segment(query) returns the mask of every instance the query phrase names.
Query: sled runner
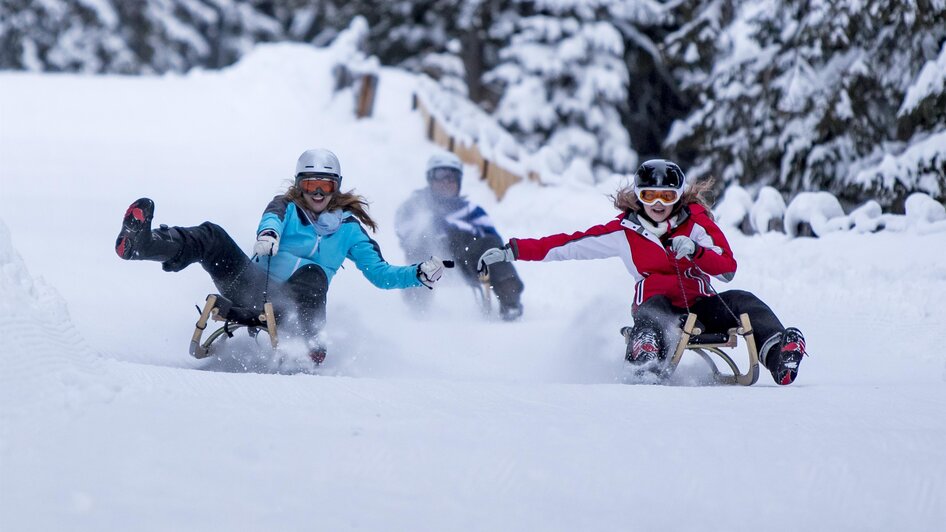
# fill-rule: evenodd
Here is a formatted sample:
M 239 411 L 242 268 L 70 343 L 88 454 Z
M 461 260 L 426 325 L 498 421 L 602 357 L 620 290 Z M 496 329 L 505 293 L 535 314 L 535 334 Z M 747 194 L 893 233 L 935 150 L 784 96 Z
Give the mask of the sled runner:
M 211 345 L 222 336 L 232 337 L 234 332 L 245 327 L 250 336 L 256 337 L 260 330 L 266 330 L 270 338 L 271 344 L 274 350 L 278 344 L 275 315 L 271 302 L 265 302 L 263 309 L 263 313 L 258 315 L 253 311 L 244 308 L 234 307 L 230 300 L 218 294 L 211 294 L 206 297 L 206 302 L 198 320 L 190 344 L 189 353 L 198 360 L 210 356 Z M 210 319 L 224 322 L 223 326 L 210 334 L 202 344 L 201 338 Z
M 661 380 L 666 381 L 674 373 L 685 351 L 690 350 L 699 355 L 711 369 L 715 381 L 720 384 L 749 386 L 757 382 L 759 375 L 759 358 L 748 314 L 740 314 L 740 327 L 731 328 L 727 333 L 705 333 L 698 327 L 696 314 L 688 313 L 681 331 L 681 337 L 672 355 L 660 372 Z M 743 374 L 730 355 L 721 348 L 737 348 L 739 336 L 742 337 L 747 349 L 749 361 L 747 371 Z M 732 374 L 723 374 L 710 354 L 716 355 L 727 365 Z M 630 341 L 631 327 L 625 327 L 621 330 L 626 342 Z

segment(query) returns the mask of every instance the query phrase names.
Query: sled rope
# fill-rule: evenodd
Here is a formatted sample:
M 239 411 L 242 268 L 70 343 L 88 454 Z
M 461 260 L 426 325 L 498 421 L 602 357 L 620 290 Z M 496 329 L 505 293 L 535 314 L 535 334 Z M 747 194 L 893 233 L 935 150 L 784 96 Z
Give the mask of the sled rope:
M 243 266 L 238 273 L 234 276 L 230 282 L 225 288 L 221 289 L 221 294 L 225 295 L 229 293 L 231 288 L 233 287 L 250 265 L 255 258 L 258 262 L 258 256 L 254 254 Z
M 739 324 L 740 320 L 735 313 L 729 306 L 725 301 L 713 287 L 707 282 L 707 286 L 712 293 L 716 296 L 736 322 Z
M 679 266 L 679 261 L 672 257 L 669 251 L 665 250 L 668 257 L 674 265 L 680 288 L 688 313 L 690 312 L 690 306 L 685 292 L 682 275 Z M 709 282 L 706 282 L 706 286 L 721 303 L 737 324 L 740 323 L 740 319 L 726 302 Z
M 665 249 L 668 259 L 673 263 L 677 276 L 678 282 L 685 305 L 688 313 L 690 313 L 690 306 L 686 294 L 682 276 L 679 266 L 679 261 L 673 257 L 671 255 L 670 251 Z

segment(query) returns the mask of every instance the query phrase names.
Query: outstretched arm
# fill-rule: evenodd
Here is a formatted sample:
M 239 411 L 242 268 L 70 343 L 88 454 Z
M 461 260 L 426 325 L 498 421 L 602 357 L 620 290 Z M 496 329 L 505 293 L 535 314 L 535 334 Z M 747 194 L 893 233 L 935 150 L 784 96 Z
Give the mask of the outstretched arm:
M 620 217 L 605 224 L 594 226 L 586 230 L 568 234 L 558 234 L 536 239 L 522 239 L 516 238 L 510 239 L 509 244 L 516 260 L 537 261 L 584 260 L 614 257 L 628 252 L 627 238 L 622 226 Z
M 536 239 L 512 238 L 505 247 L 487 250 L 479 259 L 477 269 L 481 272 L 487 271 L 490 265 L 499 262 L 510 262 L 516 260 L 539 261 L 574 260 L 586 260 L 619 256 L 626 260 L 630 260 L 630 253 L 626 235 L 619 217 L 606 224 L 594 226 L 586 230 L 568 234 L 558 234 Z
M 347 257 L 352 260 L 367 279 L 377 287 L 385 289 L 395 289 L 422 286 L 421 282 L 418 278 L 418 265 L 400 266 L 394 266 L 386 262 L 382 256 L 377 242 L 370 238 L 361 225 L 356 222 L 350 222 L 358 225 L 354 242 L 347 253 Z

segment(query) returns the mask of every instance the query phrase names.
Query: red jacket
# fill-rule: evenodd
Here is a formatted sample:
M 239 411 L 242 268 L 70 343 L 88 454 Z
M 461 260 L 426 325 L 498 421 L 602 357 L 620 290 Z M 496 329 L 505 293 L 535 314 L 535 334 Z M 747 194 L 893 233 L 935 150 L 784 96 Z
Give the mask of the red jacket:
M 517 259 L 529 261 L 582 260 L 612 257 L 620 257 L 635 280 L 634 308 L 656 294 L 669 296 L 672 305 L 683 308 L 699 299 L 714 294 L 710 289 L 710 275 L 727 282 L 732 279 L 737 266 L 730 247 L 720 228 L 710 219 L 704 207 L 694 203 L 686 206 L 673 218 L 666 233 L 659 238 L 643 226 L 636 214 L 630 211 L 605 224 L 570 234 L 558 234 L 536 239 L 510 239 L 510 245 Z M 698 246 L 692 259 L 677 260 L 669 249 L 671 238 L 680 235 L 689 236 Z

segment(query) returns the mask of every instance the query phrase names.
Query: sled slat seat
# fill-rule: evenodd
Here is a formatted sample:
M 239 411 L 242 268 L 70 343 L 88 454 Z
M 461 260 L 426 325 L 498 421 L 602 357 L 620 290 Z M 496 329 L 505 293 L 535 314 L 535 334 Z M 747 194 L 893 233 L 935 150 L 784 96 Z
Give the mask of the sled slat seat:
M 735 342 L 730 342 L 734 339 L 735 329 L 729 333 L 704 333 L 689 337 L 688 346 L 718 346 L 735 347 Z
M 739 326 L 731 329 L 725 333 L 703 333 L 701 327 L 697 327 L 697 318 L 695 314 L 689 313 L 682 328 L 682 334 L 676 349 L 665 369 L 664 376 L 669 377 L 677 367 L 684 351 L 690 350 L 698 354 L 711 368 L 717 382 L 724 384 L 735 384 L 747 386 L 754 384 L 759 378 L 759 359 L 751 324 L 747 313 L 739 316 Z M 739 336 L 743 338 L 749 358 L 748 365 L 745 373 L 741 372 L 738 366 L 728 354 L 720 348 L 736 348 Z M 725 363 L 731 371 L 733 375 L 724 375 L 719 371 L 710 354 L 715 355 Z
M 249 327 L 265 327 L 265 323 L 260 319 L 261 315 L 260 311 L 249 308 L 234 306 L 233 302 L 224 296 L 216 295 L 216 301 L 214 310 L 212 311 L 211 318 L 216 321 L 229 321 Z

